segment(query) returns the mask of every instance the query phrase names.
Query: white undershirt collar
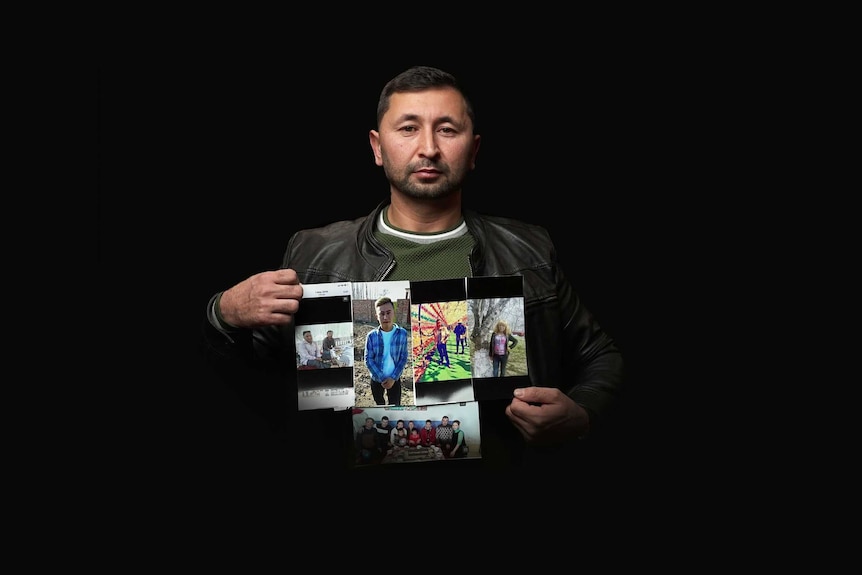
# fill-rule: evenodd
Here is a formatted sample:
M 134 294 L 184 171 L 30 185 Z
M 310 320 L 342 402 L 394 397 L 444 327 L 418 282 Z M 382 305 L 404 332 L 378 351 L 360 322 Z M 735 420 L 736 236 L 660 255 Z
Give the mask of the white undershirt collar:
M 458 226 L 448 231 L 430 233 L 426 234 L 404 231 L 393 227 L 387 223 L 385 215 L 388 207 L 381 211 L 378 222 L 378 228 L 381 233 L 398 237 L 417 243 L 432 243 L 438 241 L 459 237 L 467 233 L 467 229 L 466 222 L 462 219 Z

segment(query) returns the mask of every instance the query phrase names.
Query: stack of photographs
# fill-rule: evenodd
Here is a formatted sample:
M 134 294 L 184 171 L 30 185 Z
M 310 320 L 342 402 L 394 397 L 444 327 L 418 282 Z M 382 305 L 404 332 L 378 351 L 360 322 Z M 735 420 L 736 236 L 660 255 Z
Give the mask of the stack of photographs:
M 481 457 L 481 434 L 478 411 L 478 401 L 511 398 L 513 389 L 531 385 L 528 374 L 523 288 L 522 277 L 516 276 L 420 281 L 342 282 L 303 285 L 304 296 L 294 324 L 299 410 L 352 410 L 358 465 L 429 461 L 441 459 Z M 451 436 L 462 438 L 453 447 Z

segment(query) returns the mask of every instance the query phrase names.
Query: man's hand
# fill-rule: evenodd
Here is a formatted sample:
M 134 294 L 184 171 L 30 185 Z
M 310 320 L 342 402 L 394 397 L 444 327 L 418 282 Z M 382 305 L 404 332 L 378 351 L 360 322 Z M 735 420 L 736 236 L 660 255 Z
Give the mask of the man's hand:
M 294 270 L 290 269 L 281 269 L 256 274 L 224 291 L 220 300 L 219 311 L 223 319 L 232 326 L 239 328 L 256 328 L 273 325 L 289 325 L 299 308 L 299 302 L 303 295 L 303 289 Z
M 391 378 L 386 378 L 381 384 L 384 389 L 388 390 L 392 388 L 395 382 L 394 378 L 389 377 Z
M 553 444 L 576 439 L 589 431 L 589 417 L 586 411 L 558 388 L 540 387 L 527 387 L 514 390 L 514 397 L 506 409 L 506 414 L 528 443 L 539 444 Z

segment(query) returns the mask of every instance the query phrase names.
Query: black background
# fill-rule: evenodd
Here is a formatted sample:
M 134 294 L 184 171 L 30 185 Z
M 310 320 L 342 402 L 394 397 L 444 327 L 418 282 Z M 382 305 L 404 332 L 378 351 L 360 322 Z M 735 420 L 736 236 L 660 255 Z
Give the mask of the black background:
M 618 342 L 629 372 L 612 433 L 606 437 L 608 460 L 639 462 L 664 450 L 676 413 L 662 404 L 680 370 L 665 339 L 668 324 L 683 319 L 673 313 L 699 279 L 686 263 L 696 225 L 677 215 L 691 193 L 686 179 L 697 162 L 692 146 L 687 105 L 680 105 L 674 68 L 652 69 L 631 58 L 589 64 L 556 63 L 542 69 L 503 57 L 395 59 L 382 63 L 358 54 L 311 62 L 172 60 L 98 70 L 99 263 L 119 287 L 112 289 L 124 312 L 108 319 L 129 335 L 121 344 L 124 367 L 114 374 L 145 412 L 153 450 L 177 463 L 184 460 L 232 465 L 278 466 L 285 444 L 266 417 L 203 364 L 198 339 L 208 297 L 254 273 L 278 267 L 289 236 L 298 229 L 365 215 L 389 193 L 382 170 L 374 164 L 368 139 L 380 90 L 388 79 L 412 64 L 435 65 L 455 73 L 474 100 L 482 142 L 476 168 L 465 187 L 464 206 L 545 226 L 557 244 L 560 262 L 587 307 Z M 686 334 L 684 321 L 672 328 Z

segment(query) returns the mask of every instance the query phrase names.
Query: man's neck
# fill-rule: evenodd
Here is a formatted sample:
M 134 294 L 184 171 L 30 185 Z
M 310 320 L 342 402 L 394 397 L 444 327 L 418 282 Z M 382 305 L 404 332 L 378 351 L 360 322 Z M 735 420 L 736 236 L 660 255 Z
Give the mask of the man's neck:
M 405 196 L 396 190 L 392 190 L 390 204 L 387 210 L 386 217 L 391 225 L 401 230 L 418 233 L 431 233 L 447 231 L 459 225 L 462 219 L 461 202 L 461 193 L 457 192 L 448 197 L 431 200 L 418 200 Z

